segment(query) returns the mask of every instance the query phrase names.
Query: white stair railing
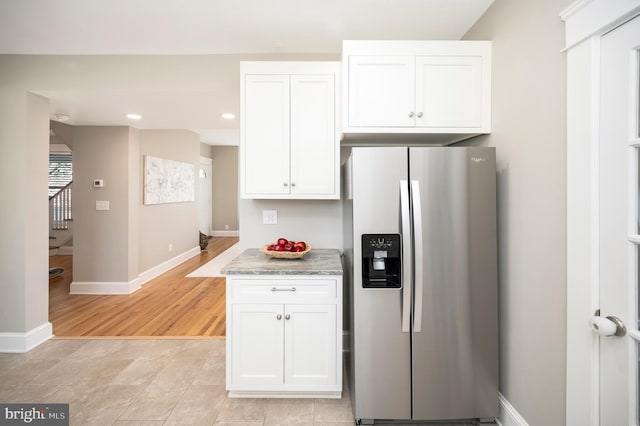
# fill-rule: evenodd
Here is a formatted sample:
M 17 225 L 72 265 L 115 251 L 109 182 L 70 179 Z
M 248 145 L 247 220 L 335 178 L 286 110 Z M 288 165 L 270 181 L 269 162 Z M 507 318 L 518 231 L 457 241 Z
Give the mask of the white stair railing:
M 52 231 L 59 230 L 68 230 L 68 221 L 72 219 L 72 182 L 69 183 L 49 199 L 50 228 Z

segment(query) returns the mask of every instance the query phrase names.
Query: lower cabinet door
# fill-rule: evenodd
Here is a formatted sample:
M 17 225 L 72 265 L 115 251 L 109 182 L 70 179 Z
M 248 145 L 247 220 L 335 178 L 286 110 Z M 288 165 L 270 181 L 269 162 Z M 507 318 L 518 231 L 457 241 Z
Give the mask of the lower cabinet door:
M 337 383 L 337 365 L 336 340 L 337 336 L 336 323 L 336 305 L 284 305 L 285 360 L 284 369 L 284 382 L 289 385 L 329 385 Z
M 254 386 L 283 384 L 283 335 L 284 317 L 282 304 L 232 304 L 232 364 L 231 371 L 233 385 L 249 385 Z

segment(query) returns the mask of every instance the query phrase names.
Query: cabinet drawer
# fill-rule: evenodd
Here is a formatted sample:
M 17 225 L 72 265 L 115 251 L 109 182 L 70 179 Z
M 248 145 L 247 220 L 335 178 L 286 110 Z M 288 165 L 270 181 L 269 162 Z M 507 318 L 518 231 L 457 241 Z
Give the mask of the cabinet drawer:
M 235 300 L 243 299 L 242 300 L 258 298 L 264 301 L 277 300 L 298 300 L 303 299 L 318 300 L 318 298 L 327 299 L 334 299 L 336 296 L 337 283 L 335 279 L 302 280 L 260 279 L 253 280 L 249 279 L 233 279 L 231 282 L 231 297 Z

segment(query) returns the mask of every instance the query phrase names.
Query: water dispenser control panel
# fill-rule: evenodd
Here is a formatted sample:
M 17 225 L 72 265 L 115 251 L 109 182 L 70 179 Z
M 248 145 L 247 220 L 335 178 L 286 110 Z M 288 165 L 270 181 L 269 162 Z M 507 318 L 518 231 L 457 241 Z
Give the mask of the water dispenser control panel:
M 400 234 L 362 234 L 362 273 L 363 275 L 362 284 L 364 288 L 401 288 L 401 238 Z

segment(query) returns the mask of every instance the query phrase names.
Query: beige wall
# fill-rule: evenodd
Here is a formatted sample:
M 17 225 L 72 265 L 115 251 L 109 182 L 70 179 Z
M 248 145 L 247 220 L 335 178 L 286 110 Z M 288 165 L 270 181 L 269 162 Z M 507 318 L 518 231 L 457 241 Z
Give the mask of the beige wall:
M 212 158 L 212 146 L 209 145 L 201 142 L 200 145 L 200 155 L 201 157 Z
M 128 127 L 79 126 L 74 129 L 74 182 L 73 195 L 74 239 L 73 278 L 74 282 L 127 282 L 136 277 L 138 265 L 130 265 L 129 253 L 130 233 L 130 211 L 137 212 L 137 205 L 130 205 L 130 162 L 134 161 L 130 156 L 130 132 Z M 109 201 L 109 211 L 96 211 L 96 201 Z M 104 179 L 104 188 L 94 188 L 92 184 L 94 179 Z
M 47 246 L 40 242 L 40 234 L 44 235 L 44 242 L 48 233 L 48 208 L 46 187 L 40 183 L 47 180 L 48 144 L 40 143 L 41 139 L 48 141 L 48 100 L 35 95 L 14 90 L 3 90 L 0 99 L 0 114 L 10 125 L 0 125 L 0 138 L 4 160 L 0 160 L 0 177 L 3 183 L 3 195 L 10 203 L 4 202 L 0 210 L 0 278 L 0 332 L 16 332 L 23 333 L 48 322 L 48 280 L 47 267 L 48 257 Z M 16 140 L 23 142 L 17 145 Z
M 343 250 L 342 216 L 342 205 L 340 201 L 306 200 L 240 200 L 240 243 L 245 247 L 259 247 L 280 237 L 309 242 L 316 248 L 331 248 Z M 278 220 L 278 225 L 262 225 L 262 210 L 277 210 Z
M 214 231 L 239 231 L 238 205 L 239 194 L 238 191 L 238 146 L 211 146 L 212 160 L 212 212 L 211 229 Z
M 161 263 L 198 246 L 198 210 L 197 201 L 151 205 L 143 205 L 141 196 L 138 201 L 140 208 L 140 272 L 145 271 Z M 195 171 L 199 168 L 200 148 L 199 136 L 191 131 L 183 130 L 141 130 L 140 135 L 140 160 L 141 169 L 139 182 L 143 182 L 143 173 L 142 162 L 145 155 L 192 164 Z M 195 191 L 196 197 L 198 193 L 197 186 Z
M 27 120 L 22 123 L 27 135 L 27 141 L 23 167 L 25 191 L 38 197 L 20 197 L 28 203 L 23 220 L 26 225 L 25 232 L 26 240 L 21 255 L 25 256 L 25 284 L 24 295 L 19 296 L 25 300 L 24 313 L 24 330 L 30 330 L 47 322 L 48 318 L 48 275 L 47 268 L 43 269 L 39 267 L 43 259 L 48 259 L 48 248 L 33 243 L 44 233 L 48 233 L 48 202 L 47 189 L 42 187 L 41 180 L 48 180 L 48 145 L 39 144 L 41 140 L 48 138 L 48 113 L 49 107 L 48 100 L 37 95 L 27 94 L 26 103 Z M 3 180 L 5 188 L 15 185 L 14 178 Z M 14 208 L 13 199 L 5 192 L 6 200 L 11 200 L 11 208 Z M 10 268 L 14 269 L 20 265 L 11 264 Z M 2 210 L 8 209 L 5 203 Z M 4 264 L 1 270 L 5 271 Z M 15 240 L 9 240 L 10 244 Z M 47 281 L 43 282 L 45 276 Z
M 497 0 L 463 38 L 493 40 L 492 95 L 493 113 L 492 134 L 472 142 L 497 148 L 498 176 L 500 339 L 500 391 L 531 426 L 564 425 L 565 419 L 566 295 L 566 65 L 563 52 L 564 26 L 557 14 L 573 0 Z

